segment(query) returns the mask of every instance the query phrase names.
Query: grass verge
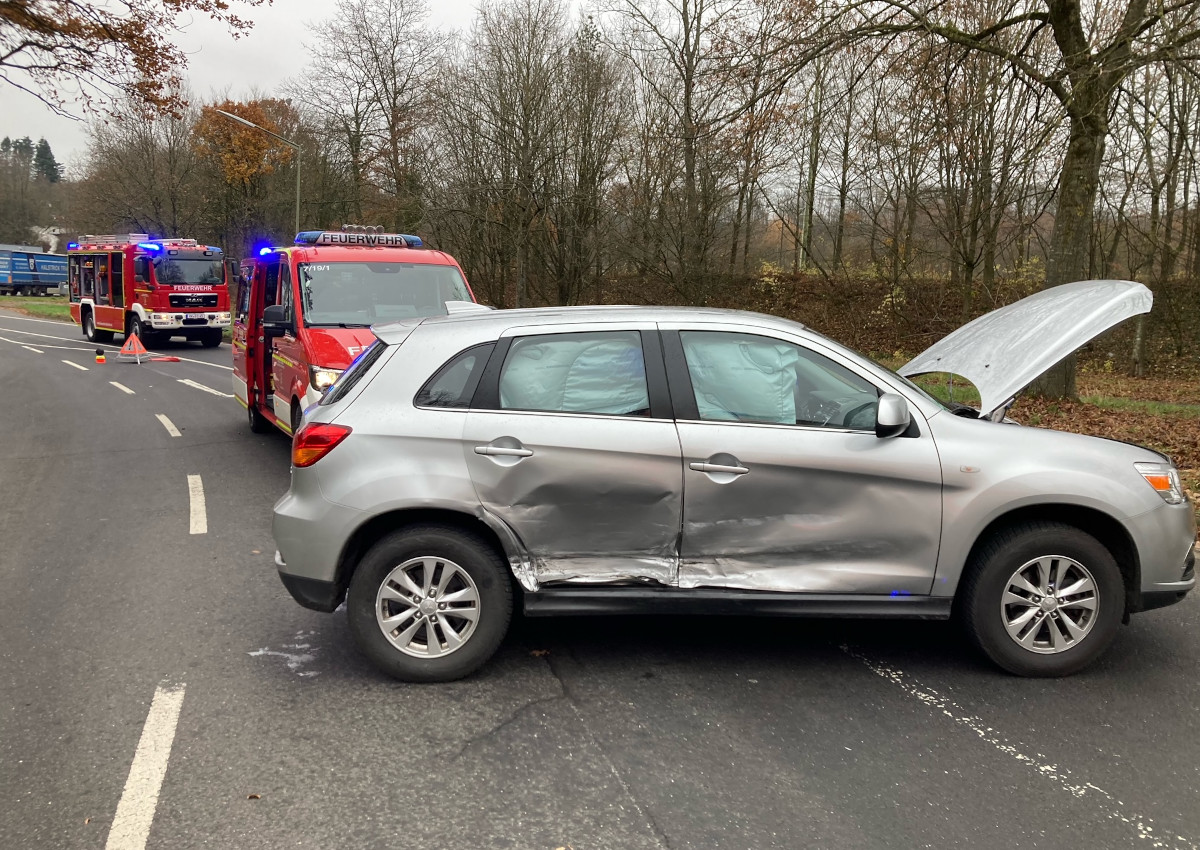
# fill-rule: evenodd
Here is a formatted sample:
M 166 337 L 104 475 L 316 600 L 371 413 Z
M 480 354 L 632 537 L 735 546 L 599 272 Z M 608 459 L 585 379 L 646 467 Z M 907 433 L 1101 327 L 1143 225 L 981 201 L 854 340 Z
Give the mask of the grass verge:
M 0 297 L 0 308 L 9 309 L 34 317 L 70 322 L 69 303 L 65 296 L 38 297 L 23 296 L 19 297 Z

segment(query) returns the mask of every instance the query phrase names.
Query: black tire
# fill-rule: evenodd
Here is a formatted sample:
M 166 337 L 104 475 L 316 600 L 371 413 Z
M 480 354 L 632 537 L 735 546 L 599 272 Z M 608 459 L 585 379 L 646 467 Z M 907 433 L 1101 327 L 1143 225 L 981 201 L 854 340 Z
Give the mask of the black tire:
M 303 411 L 298 401 L 293 400 L 290 411 L 290 424 L 293 436 L 297 433 L 301 426 L 303 421 Z
M 971 639 L 985 655 L 1008 672 L 1029 677 L 1062 677 L 1078 672 L 1098 659 L 1110 647 L 1124 616 L 1126 597 L 1123 577 L 1111 552 L 1093 537 L 1075 527 L 1051 522 L 1030 522 L 1004 530 L 985 542 L 967 567 L 959 593 L 959 615 Z M 1085 632 L 1075 642 L 1069 642 L 1067 625 L 1057 626 L 1058 619 L 1069 615 L 1053 609 L 1045 613 L 1034 603 L 1001 608 L 1010 581 L 1025 564 L 1052 556 L 1073 560 L 1090 574 L 1095 590 L 1094 606 Z M 1056 629 L 1055 640 L 1064 641 L 1065 648 L 1044 655 L 1018 643 L 1006 628 L 1005 618 L 1029 610 L 1035 610 L 1034 619 L 1041 617 L 1046 625 L 1031 628 L 1048 641 L 1051 628 Z M 1087 614 L 1073 608 L 1074 615 Z
M 452 526 L 416 526 L 391 533 L 376 543 L 360 561 L 351 581 L 347 598 L 349 625 L 360 650 L 383 672 L 396 679 L 409 682 L 447 682 L 467 676 L 484 664 L 501 645 L 512 616 L 512 589 L 507 566 L 499 553 L 480 536 Z M 467 574 L 474 583 L 478 596 L 477 620 L 473 630 L 459 647 L 436 657 L 409 655 L 397 648 L 386 636 L 376 618 L 376 599 L 382 585 L 395 568 L 417 558 L 431 558 L 452 563 Z
M 199 336 L 199 340 L 203 347 L 208 348 L 214 348 L 219 346 L 222 341 L 222 331 L 219 329 L 209 329 Z
M 128 332 L 126 336 L 127 339 L 132 336 L 137 336 L 141 342 L 145 345 L 147 332 L 145 327 L 142 321 L 138 315 L 134 314 L 128 319 Z
M 252 403 L 247 405 L 249 426 L 252 432 L 258 434 L 266 433 L 272 426 Z
M 84 335 L 89 342 L 107 343 L 112 341 L 114 334 L 112 331 L 98 329 L 95 324 L 94 315 L 91 310 L 87 310 L 83 315 L 83 329 Z

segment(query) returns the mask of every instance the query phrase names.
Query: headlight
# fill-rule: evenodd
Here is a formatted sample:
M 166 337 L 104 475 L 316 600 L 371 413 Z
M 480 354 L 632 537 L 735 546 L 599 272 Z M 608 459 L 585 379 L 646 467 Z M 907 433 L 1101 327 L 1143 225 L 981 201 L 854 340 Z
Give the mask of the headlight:
M 341 371 L 317 366 L 310 366 L 310 384 L 316 390 L 322 392 L 334 383 L 341 373 Z
M 1177 469 L 1172 464 L 1162 463 L 1139 462 L 1134 464 L 1135 468 L 1138 472 L 1162 498 L 1168 504 L 1181 504 L 1185 499 Z

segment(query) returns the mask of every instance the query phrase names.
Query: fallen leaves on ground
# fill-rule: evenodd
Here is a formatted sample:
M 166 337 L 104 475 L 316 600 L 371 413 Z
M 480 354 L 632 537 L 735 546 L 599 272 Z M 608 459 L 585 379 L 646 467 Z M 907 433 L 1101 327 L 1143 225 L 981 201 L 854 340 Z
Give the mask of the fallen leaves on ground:
M 1200 417 L 1187 417 L 1126 410 L 1119 411 L 1104 409 L 1087 403 L 1022 397 L 1014 407 L 1010 416 L 1023 424 L 1137 443 L 1165 453 L 1182 469 L 1200 469 Z
M 541 649 L 531 650 L 530 655 L 534 657 L 544 657 L 550 655 L 549 650 Z
M 1078 373 L 1077 386 L 1080 396 L 1103 396 L 1132 399 L 1142 401 L 1154 401 L 1178 404 L 1200 404 L 1200 381 L 1189 379 L 1157 377 L 1136 378 L 1120 374 L 1095 371 Z
M 261 799 L 261 795 L 256 793 L 252 793 L 247 796 L 247 800 L 256 800 Z

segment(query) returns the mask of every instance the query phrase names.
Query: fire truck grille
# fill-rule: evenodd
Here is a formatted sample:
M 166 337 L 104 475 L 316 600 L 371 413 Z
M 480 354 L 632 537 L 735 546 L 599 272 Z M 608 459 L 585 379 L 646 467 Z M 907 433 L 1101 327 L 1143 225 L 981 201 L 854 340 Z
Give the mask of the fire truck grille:
M 213 308 L 217 307 L 219 297 L 215 294 L 202 294 L 198 295 L 182 294 L 173 294 L 169 296 L 169 303 L 171 308 Z

